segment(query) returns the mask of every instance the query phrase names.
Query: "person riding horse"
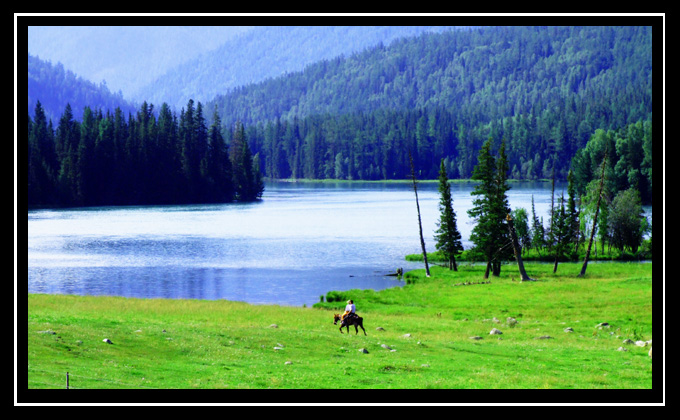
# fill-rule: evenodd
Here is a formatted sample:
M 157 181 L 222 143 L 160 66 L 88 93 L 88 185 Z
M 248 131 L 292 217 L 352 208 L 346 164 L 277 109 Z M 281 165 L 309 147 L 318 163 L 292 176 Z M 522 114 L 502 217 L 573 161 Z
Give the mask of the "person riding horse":
M 349 334 L 349 327 L 353 325 L 355 329 L 356 334 L 358 334 L 358 328 L 362 329 L 365 335 L 367 335 L 365 329 L 363 325 L 363 318 L 355 314 L 350 313 L 342 320 L 340 314 L 334 314 L 334 325 L 337 325 L 338 321 L 340 321 L 340 325 L 339 330 L 342 334 L 342 328 L 346 328 Z
M 340 321 L 344 321 L 346 317 L 351 316 L 357 316 L 356 313 L 356 308 L 352 300 L 347 300 L 347 305 L 343 314 Z

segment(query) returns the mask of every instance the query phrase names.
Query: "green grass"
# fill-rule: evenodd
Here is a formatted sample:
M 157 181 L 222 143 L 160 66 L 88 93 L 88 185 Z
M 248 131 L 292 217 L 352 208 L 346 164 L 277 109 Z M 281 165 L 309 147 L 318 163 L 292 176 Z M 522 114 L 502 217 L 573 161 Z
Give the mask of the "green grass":
M 636 253 L 627 250 L 623 251 L 618 249 L 605 247 L 604 252 L 599 244 L 596 251 L 594 246 L 588 261 L 631 261 L 652 260 L 652 251 L 651 240 L 645 239 Z M 546 248 L 540 252 L 532 248 L 523 250 L 522 255 L 523 261 L 537 261 L 554 263 L 554 254 L 551 254 Z M 560 262 L 583 262 L 585 255 L 585 246 L 582 244 L 579 248 L 578 252 L 560 258 Z M 480 255 L 476 255 L 468 250 L 464 250 L 457 259 L 457 261 L 483 261 L 484 257 Z M 443 263 L 447 262 L 446 258 L 438 251 L 435 251 L 427 253 L 429 263 Z M 423 262 L 423 256 L 421 253 L 406 255 L 405 259 L 408 261 Z
M 500 278 L 491 277 L 491 284 L 456 285 L 481 282 L 484 267 L 462 264 L 456 273 L 440 267 L 432 267 L 432 277 L 426 278 L 423 271 L 408 272 L 404 286 L 381 291 L 357 290 L 336 293 L 343 299 L 353 298 L 369 335 L 341 334 L 332 323 L 332 314 L 344 308 L 344 301 L 316 304 L 314 308 L 285 307 L 220 301 L 144 299 L 28 294 L 28 388 L 63 388 L 69 371 L 71 388 L 277 388 L 360 388 L 595 389 L 652 388 L 652 361 L 647 354 L 650 349 L 621 344 L 625 338 L 647 340 L 652 339 L 652 263 L 591 263 L 585 279 L 575 278 L 581 264 L 562 263 L 554 276 L 551 265 L 530 263 L 526 266 L 530 276 L 541 281 L 520 283 L 515 265 L 504 265 Z M 504 333 L 499 336 L 488 335 L 494 326 Z M 514 327 L 506 324 L 508 316 L 519 321 Z M 597 329 L 600 322 L 609 322 L 611 329 Z M 564 333 L 565 327 L 573 327 L 574 333 Z M 621 346 L 628 348 L 627 352 L 616 351 Z M 113 344 L 101 342 L 108 337 Z M 382 348 L 383 343 L 396 351 Z M 552 339 L 538 339 L 548 334 Z

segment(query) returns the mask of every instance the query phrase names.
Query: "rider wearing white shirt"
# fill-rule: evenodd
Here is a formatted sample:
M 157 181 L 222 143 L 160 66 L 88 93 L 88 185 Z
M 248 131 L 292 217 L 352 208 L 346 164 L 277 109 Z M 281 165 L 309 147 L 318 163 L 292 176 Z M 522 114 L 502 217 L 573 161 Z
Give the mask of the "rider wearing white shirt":
M 345 312 L 342 317 L 342 320 L 344 320 L 347 315 L 356 313 L 356 308 L 352 300 L 348 300 L 347 303 L 347 305 L 345 309 Z

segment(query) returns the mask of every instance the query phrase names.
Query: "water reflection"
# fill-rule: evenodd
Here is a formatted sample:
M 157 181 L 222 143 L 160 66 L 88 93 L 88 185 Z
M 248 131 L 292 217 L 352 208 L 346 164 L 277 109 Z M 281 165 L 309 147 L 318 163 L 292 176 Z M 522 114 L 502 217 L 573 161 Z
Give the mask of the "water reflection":
M 311 305 L 329 291 L 368 288 L 378 290 L 403 284 L 393 277 L 383 276 L 401 266 L 406 271 L 423 265 L 404 261 L 404 255 L 420 252 L 416 209 L 411 185 L 404 183 L 267 183 L 263 201 L 257 203 L 177 206 L 104 207 L 96 208 L 29 211 L 28 216 L 28 292 L 163 298 L 226 299 L 260 304 Z M 513 183 L 508 195 L 511 208 L 524 207 L 530 214 L 533 195 L 537 214 L 547 224 L 550 202 L 550 183 Z M 433 251 L 439 200 L 436 183 L 420 183 L 419 198 L 427 249 Z M 466 213 L 472 204 L 472 183 L 452 183 L 452 193 L 460 231 L 466 248 L 472 225 Z M 559 184 L 558 191 L 567 187 Z

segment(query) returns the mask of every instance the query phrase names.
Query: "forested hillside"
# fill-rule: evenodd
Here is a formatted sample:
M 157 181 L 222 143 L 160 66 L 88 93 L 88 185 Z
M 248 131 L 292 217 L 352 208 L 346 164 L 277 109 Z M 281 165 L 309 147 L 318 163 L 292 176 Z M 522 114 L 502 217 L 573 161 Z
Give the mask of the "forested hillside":
M 301 70 L 306 66 L 322 60 L 350 54 L 380 44 L 387 45 L 395 39 L 414 36 L 427 32 L 437 32 L 467 27 L 399 26 L 267 26 L 245 31 L 238 36 L 230 39 L 217 48 L 169 70 L 134 94 L 135 99 L 156 103 L 166 102 L 178 110 L 186 104 L 188 100 L 207 101 L 231 89 Z
M 608 178 L 613 192 L 635 187 L 644 202 L 651 202 L 652 170 L 652 28 L 651 27 L 496 27 L 422 34 L 309 65 L 302 71 L 235 88 L 205 105 L 190 100 L 176 112 L 165 102 L 155 107 L 150 101 L 131 111 L 86 94 L 83 105 L 72 103 L 55 118 L 49 117 L 43 99 L 28 114 L 28 153 L 29 205 L 139 204 L 208 201 L 250 200 L 261 194 L 259 177 L 320 179 L 325 178 L 370 180 L 407 178 L 411 152 L 419 179 L 436 179 L 442 158 L 449 178 L 471 178 L 482 143 L 491 138 L 496 149 L 504 138 L 510 179 L 566 178 L 571 169 L 580 195 L 584 194 L 604 156 L 608 153 Z M 42 74 L 55 74 L 43 92 L 58 91 L 59 82 L 76 78 L 59 66 L 43 66 Z
M 469 178 L 482 143 L 491 136 L 499 145 L 501 137 L 506 139 L 511 179 L 550 178 L 554 165 L 557 178 L 566 179 L 571 159 L 597 129 L 615 130 L 652 117 L 652 31 L 650 27 L 500 27 L 426 34 L 376 47 L 350 56 L 321 61 L 298 72 L 264 82 L 240 87 L 216 98 L 214 102 L 222 119 L 228 126 L 236 121 L 244 122 L 253 153 L 258 153 L 265 176 L 278 178 L 403 179 L 408 172 L 408 151 L 412 149 L 420 178 L 436 178 L 440 160 L 444 158 L 450 178 Z
M 118 106 L 125 114 L 136 111 L 136 107 L 124 99 L 121 92 L 111 93 L 105 83 L 97 84 L 88 81 L 68 70 L 60 63 L 52 64 L 28 53 L 28 109 L 29 115 L 33 114 L 37 101 L 40 101 L 47 119 L 56 122 L 64 111 L 66 104 L 70 104 L 74 118 L 80 120 L 85 106 L 113 111 Z

